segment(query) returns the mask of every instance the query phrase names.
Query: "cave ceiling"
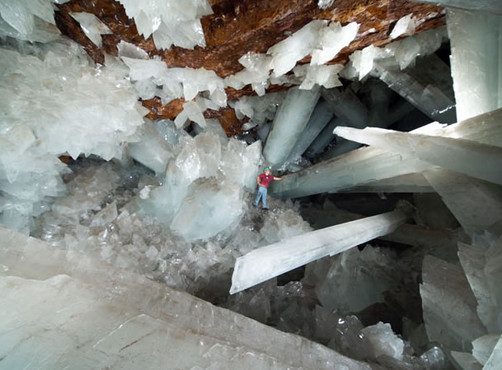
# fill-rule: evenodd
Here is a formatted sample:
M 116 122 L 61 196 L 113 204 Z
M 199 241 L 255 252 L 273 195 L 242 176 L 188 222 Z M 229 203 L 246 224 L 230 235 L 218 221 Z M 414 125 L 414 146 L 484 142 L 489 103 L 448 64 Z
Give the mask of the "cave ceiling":
M 150 57 L 159 57 L 170 67 L 204 68 L 213 71 L 222 78 L 234 74 L 243 69 L 238 59 L 248 52 L 265 53 L 269 48 L 304 26 L 313 20 L 339 21 L 343 26 L 353 21 L 359 23 L 360 27 L 355 39 L 326 64 L 346 64 L 351 53 L 371 45 L 382 46 L 392 41 L 389 36 L 396 22 L 411 13 L 418 25 L 413 33 L 418 33 L 442 26 L 446 23 L 444 9 L 434 5 L 401 0 L 337 0 L 325 10 L 318 7 L 318 1 L 292 0 L 208 0 L 214 13 L 201 18 L 206 46 L 189 49 L 173 46 L 169 50 L 156 48 L 152 36 L 145 38 L 139 34 L 133 19 L 128 18 L 122 4 L 113 0 L 72 0 L 64 4 L 57 5 L 56 23 L 61 32 L 82 45 L 90 57 L 98 64 L 105 64 L 105 54 L 118 55 L 117 45 L 122 41 L 133 44 L 147 52 Z M 102 35 L 103 42 L 101 47 L 96 46 L 85 34 L 77 21 L 70 14 L 75 12 L 85 12 L 93 14 L 111 30 L 111 34 Z M 180 98 L 163 105 L 159 97 L 141 102 L 149 111 L 147 118 L 152 119 L 168 118 L 173 119 L 182 111 L 184 100 Z M 217 111 L 207 110 L 205 114 L 206 118 L 218 118 L 228 135 L 240 134 L 243 121 L 239 120 L 232 108 L 226 107 Z M 249 85 L 239 90 L 227 87 L 226 91 L 228 100 L 236 99 L 244 95 L 256 94 Z M 270 85 L 266 92 L 277 91 L 288 88 L 284 86 Z M 310 62 L 310 56 L 298 62 L 300 64 Z

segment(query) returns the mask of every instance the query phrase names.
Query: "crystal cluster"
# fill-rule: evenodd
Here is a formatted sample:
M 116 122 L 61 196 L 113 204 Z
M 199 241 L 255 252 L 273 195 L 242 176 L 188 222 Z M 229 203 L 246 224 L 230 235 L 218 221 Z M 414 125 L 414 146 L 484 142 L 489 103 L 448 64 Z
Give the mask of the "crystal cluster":
M 166 1 L 158 0 L 149 0 L 139 3 L 133 0 L 118 0 L 124 7 L 128 16 L 134 19 L 138 32 L 148 39 L 152 34 L 155 43 L 158 49 L 168 49 L 173 45 L 188 48 L 192 48 L 197 45 L 200 46 L 205 46 L 205 39 L 200 20 L 202 16 L 212 14 L 212 10 L 209 4 L 206 0 L 192 0 L 180 2 L 173 0 Z
M 335 57 L 342 48 L 350 44 L 356 37 L 359 27 L 358 23 L 350 23 L 343 27 L 337 22 L 330 22 L 317 20 L 311 22 L 287 38 L 271 47 L 266 54 L 247 53 L 238 60 L 245 68 L 241 71 L 225 79 L 226 85 L 237 89 L 249 84 L 259 95 L 263 95 L 270 83 L 284 84 L 289 83 L 299 84 L 301 89 L 311 89 L 315 84 L 329 88 L 341 85 L 337 74 L 344 68 L 340 65 L 324 65 Z M 304 66 L 300 65 L 296 66 L 297 62 L 308 55 L 312 55 L 311 63 Z M 285 74 L 292 70 L 294 71 L 294 76 Z
M 14 1 L 8 0 L 0 0 L 0 37 L 10 36 L 17 39 L 35 42 L 48 42 L 56 39 L 61 35 L 55 24 L 53 2 L 61 3 L 61 1 L 45 0 L 39 0 L 35 1 L 25 0 Z
M 129 75 L 139 96 L 143 99 L 148 99 L 158 96 L 165 103 L 177 98 L 185 98 L 184 111 L 178 115 L 175 121 L 177 127 L 183 127 L 189 119 L 203 126 L 207 124 L 202 113 L 208 108 L 216 110 L 227 105 L 227 98 L 224 88 L 223 80 L 212 71 L 202 68 L 198 69 L 184 68 L 168 68 L 165 62 L 158 59 L 147 60 L 123 57 L 121 58 L 130 69 Z M 201 93 L 206 93 L 207 97 L 203 97 Z
M 45 211 L 50 198 L 62 194 L 64 190 L 60 175 L 68 171 L 56 156 L 68 155 L 75 159 L 81 155 L 97 155 L 107 160 L 123 158 L 124 142 L 137 140 L 135 134 L 137 127 L 141 125 L 146 110 L 141 106 L 131 85 L 124 77 L 124 70 L 120 63 L 114 65 L 112 59 L 106 68 L 97 70 L 81 50 L 65 41 L 44 46 L 37 56 L 23 54 L 15 50 L 2 49 L 0 60 L 1 69 L 0 88 L 2 117 L 0 121 L 2 146 L 0 153 L 1 163 L 0 188 L 2 192 L 1 210 L 3 222 L 27 232 L 30 227 L 30 217 Z M 15 85 L 15 95 L 11 92 Z

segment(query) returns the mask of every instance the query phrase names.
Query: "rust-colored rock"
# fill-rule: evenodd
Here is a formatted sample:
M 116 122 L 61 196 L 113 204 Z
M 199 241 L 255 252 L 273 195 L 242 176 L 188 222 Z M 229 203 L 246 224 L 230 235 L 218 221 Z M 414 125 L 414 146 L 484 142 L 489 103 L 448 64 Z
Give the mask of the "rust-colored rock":
M 242 120 L 238 119 L 233 108 L 227 107 L 228 108 L 223 108 L 217 111 L 211 110 L 207 110 L 204 115 L 208 119 L 212 118 L 214 119 L 218 119 L 225 132 L 228 136 L 233 136 L 238 135 L 242 133 L 242 126 L 245 122 L 250 121 L 248 117 Z
M 150 110 L 150 111 L 145 117 L 152 120 L 161 119 L 169 119 L 174 120 L 179 113 L 183 110 L 183 105 L 185 102 L 185 100 L 181 98 L 175 99 L 165 105 L 163 105 L 159 97 L 154 97 L 153 99 L 143 100 L 141 101 L 143 106 Z

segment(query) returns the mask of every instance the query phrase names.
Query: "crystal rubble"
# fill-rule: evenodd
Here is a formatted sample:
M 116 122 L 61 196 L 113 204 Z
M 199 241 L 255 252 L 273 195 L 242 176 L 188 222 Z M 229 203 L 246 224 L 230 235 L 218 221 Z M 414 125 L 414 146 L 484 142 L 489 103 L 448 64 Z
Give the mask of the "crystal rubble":
M 118 0 L 124 7 L 128 17 L 134 18 L 138 33 L 143 35 L 147 39 L 152 33 L 156 46 L 160 49 L 162 48 L 169 49 L 172 44 L 186 48 L 194 48 L 195 45 L 206 47 L 204 34 L 200 20 L 203 16 L 212 14 L 212 8 L 206 0 L 195 0 L 185 1 L 182 5 L 176 1 L 171 0 L 167 1 L 149 0 L 141 5 L 136 2 L 128 0 Z
M 272 166 L 279 166 L 283 165 L 295 144 L 303 132 L 318 101 L 320 96 L 320 88 L 314 88 L 311 90 L 300 90 L 297 88 L 291 88 L 288 92 L 284 102 L 279 108 L 276 114 L 269 134 L 263 150 L 263 155 L 268 164 Z
M 45 369 L 69 366 L 77 360 L 79 364 L 92 366 L 126 367 L 139 361 L 144 365 L 156 367 L 166 363 L 178 367 L 206 367 L 210 366 L 256 368 L 323 368 L 344 367 L 354 369 L 371 369 L 369 365 L 347 358 L 328 348 L 297 336 L 284 333 L 155 282 L 129 271 L 118 269 L 77 252 L 67 252 L 56 249 L 39 240 L 29 238 L 0 226 L 2 261 L 3 266 L 1 279 L 3 308 L 6 314 L 2 316 L 2 328 L 11 328 L 3 338 L 2 353 L 3 363 L 12 365 L 29 364 Z
M 409 343 L 405 342 L 394 334 L 387 325 L 375 325 L 365 328 L 357 316 L 344 314 L 338 311 L 332 311 L 316 304 L 312 310 L 304 305 L 312 306 L 315 297 L 311 296 L 310 289 L 311 281 L 306 281 L 307 277 L 299 281 L 292 281 L 283 286 L 279 286 L 272 280 L 261 285 L 229 297 L 229 302 L 224 306 L 276 327 L 283 331 L 295 333 L 301 328 L 301 335 L 326 345 L 340 353 L 357 360 L 376 363 L 387 368 L 394 368 L 399 369 L 414 366 L 418 368 L 429 368 L 442 357 L 442 351 L 436 347 L 435 357 L 427 352 L 428 357 L 414 355 Z M 381 340 L 390 340 L 393 348 L 402 348 L 402 352 L 396 351 L 397 358 L 388 356 L 382 356 L 381 351 L 373 351 L 371 347 L 378 347 Z M 371 342 L 364 332 L 367 328 L 371 335 Z M 323 259 L 315 263 L 321 263 L 327 259 Z
M 279 197 L 298 197 L 325 192 L 332 192 L 402 175 L 423 171 L 430 167 L 426 163 L 413 159 L 403 159 L 401 156 L 374 148 L 362 148 L 346 154 L 317 164 L 300 172 L 288 175 L 280 182 L 272 183 L 271 192 Z M 489 145 L 498 146 L 501 141 L 498 121 L 502 114 L 502 109 L 488 113 L 442 128 L 436 123 L 425 126 L 412 132 L 417 133 L 470 140 Z
M 423 282 L 420 286 L 420 292 L 422 299 L 423 315 L 429 340 L 438 342 L 449 349 L 459 351 L 471 350 L 473 340 L 485 334 L 486 330 L 476 314 L 476 300 L 461 267 L 446 262 L 431 256 L 426 256 L 423 262 L 423 271 L 422 276 Z
M 474 141 L 457 138 L 440 137 L 414 133 L 405 133 L 377 128 L 367 128 L 360 130 L 349 127 L 336 127 L 334 133 L 347 139 L 401 154 L 405 158 L 414 157 L 440 167 L 452 170 L 480 179 L 502 185 L 502 174 L 497 169 L 502 158 L 502 147 L 482 144 Z
M 297 213 L 281 202 L 271 199 L 271 205 L 282 210 L 278 214 L 270 217 L 265 224 L 258 210 L 248 210 L 240 219 L 240 224 L 228 233 L 221 233 L 215 238 L 190 243 L 148 217 L 138 215 L 134 210 L 135 198 L 150 188 L 152 193 L 158 186 L 157 179 L 142 166 L 137 165 L 127 169 L 120 168 L 116 163 L 95 161 L 84 161 L 81 165 L 72 167 L 75 173 L 68 182 L 68 195 L 57 199 L 50 210 L 37 218 L 36 236 L 61 249 L 81 252 L 119 267 L 134 271 L 159 281 L 163 281 L 171 287 L 192 293 L 211 301 L 226 299 L 230 285 L 232 267 L 235 261 L 235 254 L 245 254 L 257 246 L 277 241 L 277 237 L 287 237 L 311 230 Z M 221 223 L 231 216 L 225 215 L 219 218 L 212 216 L 207 219 L 201 230 L 194 230 L 191 220 L 181 227 L 188 232 L 206 233 L 210 225 L 217 230 L 221 229 Z M 205 189 L 213 185 L 214 180 L 197 180 L 197 189 Z M 233 214 L 243 206 L 240 202 L 232 210 Z M 233 153 L 228 158 L 235 158 L 237 154 Z M 230 174 L 232 169 L 225 169 Z
M 502 87 L 502 79 L 499 60 L 501 51 L 500 40 L 502 36 L 501 26 L 502 22 L 502 13 L 495 14 L 488 11 L 471 11 L 459 9 L 448 9 L 447 13 L 448 25 L 448 32 L 450 36 L 452 53 L 451 58 L 451 67 L 454 84 L 455 95 L 457 102 L 457 112 L 459 119 L 465 119 L 502 107 L 501 91 Z
M 336 254 L 382 235 L 388 234 L 396 229 L 399 225 L 404 223 L 408 217 L 402 210 L 396 210 L 387 213 L 312 232 L 286 239 L 271 245 L 253 251 L 237 259 L 232 278 L 231 294 L 238 292 L 298 267 L 328 255 Z M 287 256 L 284 255 L 284 250 L 288 251 Z

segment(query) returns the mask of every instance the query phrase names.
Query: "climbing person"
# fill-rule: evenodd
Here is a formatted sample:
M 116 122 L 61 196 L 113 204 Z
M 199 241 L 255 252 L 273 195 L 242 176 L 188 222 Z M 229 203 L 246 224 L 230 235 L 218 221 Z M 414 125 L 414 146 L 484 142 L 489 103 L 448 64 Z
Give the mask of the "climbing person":
M 258 187 L 258 192 L 255 200 L 253 204 L 257 208 L 261 197 L 262 203 L 262 209 L 268 210 L 267 205 L 267 191 L 269 184 L 272 180 L 282 180 L 284 177 L 275 177 L 271 175 L 271 171 L 270 167 L 265 167 L 264 172 L 257 176 L 256 180 Z

